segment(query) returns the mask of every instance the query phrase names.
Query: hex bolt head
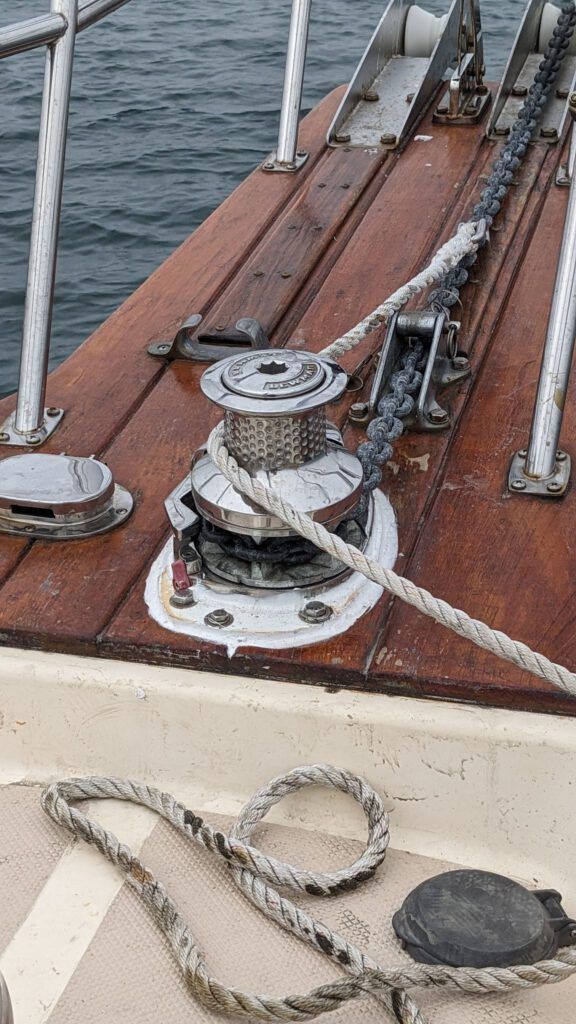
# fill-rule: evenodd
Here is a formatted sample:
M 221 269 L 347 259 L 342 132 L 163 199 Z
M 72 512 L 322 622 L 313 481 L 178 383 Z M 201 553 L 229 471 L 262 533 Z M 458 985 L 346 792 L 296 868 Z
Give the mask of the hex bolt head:
M 335 142 L 341 144 L 345 144 L 351 141 L 351 134 L 344 132 L 340 132 L 335 134 L 334 138 Z
M 234 621 L 234 616 L 225 609 L 216 609 L 205 616 L 204 621 L 206 625 L 216 628 L 224 628 L 230 626 Z
M 170 604 L 176 608 L 183 608 L 192 606 L 196 604 L 194 593 L 192 588 L 188 588 L 181 591 L 175 592 L 170 598 Z
M 352 404 L 349 411 L 349 418 L 352 422 L 359 423 L 364 423 L 368 417 L 369 411 L 369 403 L 361 402 Z
M 503 125 L 497 125 L 494 130 L 496 136 L 508 136 L 510 133 L 510 127 Z
M 440 408 L 436 408 L 429 411 L 427 417 L 431 423 L 436 424 L 445 424 L 449 420 L 449 416 L 446 410 Z
M 541 137 L 552 140 L 557 140 L 558 136 L 558 132 L 556 128 L 543 126 L 540 131 Z
M 517 97 L 524 97 L 528 95 L 528 86 L 521 86 L 515 85 L 512 89 L 512 96 Z
M 511 482 L 511 488 L 516 491 L 521 491 L 525 490 L 527 486 L 526 481 L 520 479 L 516 479 Z
M 46 410 L 47 415 L 51 417 L 55 417 L 59 415 L 61 411 L 59 408 L 55 407 L 48 407 Z
M 366 102 L 378 102 L 379 98 L 379 94 L 376 91 L 370 90 L 364 93 L 363 98 Z
M 569 95 L 569 90 L 566 88 L 556 88 L 556 98 L 563 100 L 568 99 Z
M 317 624 L 326 622 L 332 617 L 334 613 L 332 608 L 320 601 L 312 601 L 307 603 L 303 609 L 299 613 L 300 619 L 308 624 Z
M 396 146 L 398 140 L 396 134 L 392 133 L 385 133 L 381 135 L 380 141 L 384 145 Z

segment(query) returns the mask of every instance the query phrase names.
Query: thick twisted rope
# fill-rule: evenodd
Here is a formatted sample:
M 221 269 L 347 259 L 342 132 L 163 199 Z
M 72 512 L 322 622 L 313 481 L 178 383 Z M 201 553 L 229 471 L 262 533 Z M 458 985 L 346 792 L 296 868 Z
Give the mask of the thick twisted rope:
M 223 444 L 223 425 L 219 424 L 211 434 L 208 441 L 208 450 L 213 460 L 224 475 L 240 492 L 287 524 L 295 532 L 375 583 L 445 627 L 482 648 L 542 678 L 573 696 L 576 695 L 576 674 L 557 664 L 518 641 L 457 609 L 367 556 L 357 548 L 331 533 L 308 516 L 296 511 L 279 494 L 255 480 L 236 461 Z
M 339 1008 L 351 1000 L 370 993 L 380 999 L 400 1024 L 427 1024 L 406 988 L 437 986 L 471 994 L 499 993 L 559 982 L 576 973 L 576 950 L 565 950 L 553 960 L 519 967 L 472 969 L 407 963 L 385 968 L 278 892 L 276 887 L 326 897 L 352 890 L 371 877 L 384 860 L 389 840 L 389 821 L 382 800 L 368 783 L 345 770 L 322 764 L 295 769 L 273 780 L 246 804 L 229 835 L 216 830 L 170 795 L 132 781 L 98 777 L 65 780 L 48 787 L 41 798 L 45 812 L 57 823 L 95 848 L 122 871 L 165 935 L 191 993 L 210 1010 L 265 1021 L 306 1021 Z M 222 859 L 230 866 L 232 878 L 246 897 L 270 919 L 323 953 L 353 976 L 328 983 L 302 995 L 279 997 L 251 994 L 227 987 L 209 974 L 199 946 L 175 904 L 153 873 L 116 837 L 72 805 L 84 799 L 119 799 L 147 807 L 172 824 L 182 835 Z M 312 784 L 337 789 L 351 796 L 363 808 L 368 824 L 368 843 L 355 864 L 331 873 L 303 870 L 269 856 L 250 844 L 252 832 L 273 805 L 287 795 Z
M 478 222 L 460 224 L 457 233 L 442 246 L 435 255 L 428 266 L 395 292 L 351 330 L 333 342 L 320 353 L 323 357 L 336 359 L 357 346 L 373 331 L 379 327 L 405 306 L 412 297 L 426 289 L 436 282 L 445 279 L 450 270 L 458 266 L 465 257 L 476 252 L 481 244 L 482 227 Z

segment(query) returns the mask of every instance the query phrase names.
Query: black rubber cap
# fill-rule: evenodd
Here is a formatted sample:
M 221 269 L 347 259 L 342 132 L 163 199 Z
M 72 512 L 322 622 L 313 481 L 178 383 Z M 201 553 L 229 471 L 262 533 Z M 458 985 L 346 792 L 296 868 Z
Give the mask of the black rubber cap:
M 560 943 L 557 924 L 545 905 L 552 899 L 559 908 L 561 897 L 556 893 L 534 894 L 508 878 L 487 872 L 470 870 L 448 872 L 424 882 L 411 893 L 393 919 L 394 928 L 405 949 L 418 962 L 472 967 L 509 966 L 536 962 L 554 955 Z

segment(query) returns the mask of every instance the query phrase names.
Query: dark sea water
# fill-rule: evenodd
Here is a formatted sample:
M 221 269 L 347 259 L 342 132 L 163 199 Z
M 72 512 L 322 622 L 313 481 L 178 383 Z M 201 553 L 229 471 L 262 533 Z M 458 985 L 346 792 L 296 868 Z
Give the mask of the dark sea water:
M 287 0 L 137 0 L 79 36 L 76 52 L 50 365 L 58 364 L 144 280 L 274 146 L 283 77 L 283 66 L 291 3 Z M 17 379 L 44 56 L 38 51 L 0 60 L 0 395 L 15 388 Z M 348 79 L 383 9 L 383 0 L 314 0 L 304 107 L 310 109 L 332 88 Z M 524 0 L 483 0 L 488 72 L 499 76 L 524 6 Z M 0 0 L 0 23 L 6 23 L 46 11 L 49 0 Z M 438 14 L 447 9 L 447 0 L 422 0 L 422 5 Z

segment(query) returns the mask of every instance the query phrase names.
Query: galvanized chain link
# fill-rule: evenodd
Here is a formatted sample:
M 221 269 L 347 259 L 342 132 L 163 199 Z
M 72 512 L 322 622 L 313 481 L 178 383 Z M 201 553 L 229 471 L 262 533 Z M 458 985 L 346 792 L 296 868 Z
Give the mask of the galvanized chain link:
M 510 132 L 510 138 L 495 162 L 479 202 L 474 206 L 473 219 L 479 221 L 484 219 L 489 227 L 493 224 L 513 183 L 514 176 L 524 161 L 534 129 L 539 122 L 549 93 L 556 79 L 576 26 L 576 3 L 572 0 L 561 3 L 561 12 L 552 37 L 528 95 Z M 449 271 L 439 287 L 430 294 L 430 307 L 437 310 L 448 310 L 460 301 L 460 291 L 468 281 L 470 269 L 478 259 L 478 251 L 465 256 L 457 267 Z
M 377 409 L 378 414 L 367 427 L 368 441 L 361 444 L 357 450 L 357 455 L 362 465 L 364 473 L 364 492 L 361 504 L 361 515 L 368 506 L 370 493 L 380 485 L 382 478 L 382 467 L 393 457 L 393 442 L 399 439 L 404 429 L 404 419 L 412 412 L 415 402 L 413 396 L 419 391 L 422 381 L 422 374 L 419 369 L 423 355 L 423 344 L 418 340 L 411 349 L 404 353 L 401 362 L 401 369 L 393 374 L 390 380 L 388 393 L 379 401 Z

